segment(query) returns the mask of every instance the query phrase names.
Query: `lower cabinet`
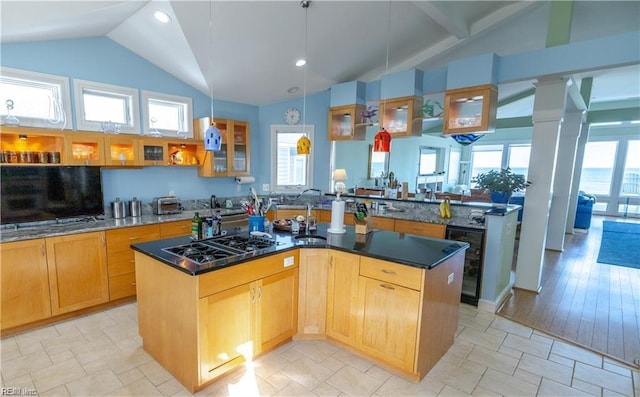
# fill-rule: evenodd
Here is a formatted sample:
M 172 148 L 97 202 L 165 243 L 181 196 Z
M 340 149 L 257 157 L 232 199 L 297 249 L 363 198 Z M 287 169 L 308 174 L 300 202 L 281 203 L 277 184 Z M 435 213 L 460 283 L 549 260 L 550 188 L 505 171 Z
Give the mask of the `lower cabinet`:
M 192 234 L 191 233 L 191 219 L 186 219 L 188 220 L 175 221 L 163 223 L 160 223 L 160 238 L 165 238 L 178 237 Z
M 424 222 L 396 219 L 395 222 L 395 227 L 394 229 L 396 232 L 412 234 L 429 237 L 445 239 L 446 225 L 442 224 L 428 223 Z
M 137 226 L 106 230 L 108 279 L 109 287 L 109 299 L 112 300 L 133 296 L 136 294 L 134 253 L 130 246 L 131 244 L 160 239 L 159 226 L 156 224 L 151 225 Z
M 105 233 L 101 231 L 46 238 L 46 246 L 52 315 L 57 315 L 97 305 L 108 301 L 109 297 L 105 240 Z
M 358 316 L 355 347 L 383 362 L 408 372 L 413 372 L 415 359 L 420 307 L 420 291 L 408 288 L 393 282 L 386 281 L 385 277 L 373 278 L 360 275 L 359 279 L 358 292 Z M 361 274 L 367 274 L 363 271 L 369 264 L 370 258 L 361 258 Z M 382 270 L 388 272 L 401 272 L 405 269 Z M 421 269 L 403 267 L 409 271 L 416 270 L 421 274 Z
M 290 251 L 261 258 L 196 276 L 191 276 L 135 251 L 139 330 L 145 350 L 150 354 L 192 392 L 255 356 L 292 338 L 296 331 L 298 308 L 298 251 Z
M 346 344 L 353 345 L 355 338 L 356 312 L 358 284 L 360 260 L 360 256 L 335 250 L 329 250 L 329 262 L 327 292 L 327 307 L 326 334 L 335 339 Z
M 30 240 L 4 243 L 0 245 L 0 254 L 2 261 L 0 269 L 1 309 L 1 329 L 14 327 L 50 317 L 51 309 L 45 239 Z
M 326 331 L 327 295 L 327 284 L 329 264 L 329 250 L 321 248 L 317 249 L 311 248 L 306 248 L 299 251 L 299 280 L 298 303 L 298 324 L 296 337 L 300 339 L 324 339 Z

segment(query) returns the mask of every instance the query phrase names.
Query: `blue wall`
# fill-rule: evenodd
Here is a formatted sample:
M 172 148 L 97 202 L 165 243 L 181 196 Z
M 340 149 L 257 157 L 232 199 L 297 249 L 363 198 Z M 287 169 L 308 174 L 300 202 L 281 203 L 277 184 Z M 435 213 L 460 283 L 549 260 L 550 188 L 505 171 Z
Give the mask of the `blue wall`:
M 2 44 L 2 66 L 68 77 L 72 80 L 77 79 L 93 81 L 189 97 L 193 99 L 193 118 L 210 116 L 211 101 L 209 97 L 157 67 L 106 37 L 81 39 Z M 249 192 L 249 185 L 238 186 L 232 178 L 204 178 L 197 176 L 197 168 L 147 167 L 143 169 L 103 169 L 103 185 L 105 205 L 116 198 L 130 199 L 134 196 L 147 202 L 156 196 L 166 195 L 172 190 L 182 199 L 208 198 L 212 193 L 222 197 L 245 195 Z M 251 173 L 256 179 L 255 188 L 259 191 L 263 183 L 269 183 L 270 173 L 270 140 L 269 133 L 271 124 L 283 124 L 282 114 L 289 107 L 294 106 L 302 110 L 302 98 L 262 107 L 213 99 L 215 117 L 249 121 L 251 130 Z M 315 124 L 316 142 L 313 148 L 317 165 L 314 169 L 314 181 L 325 181 L 316 186 L 328 191 L 328 174 L 329 144 L 326 138 L 327 125 L 328 91 L 306 98 L 307 124 Z M 70 80 L 73 110 L 73 84 Z

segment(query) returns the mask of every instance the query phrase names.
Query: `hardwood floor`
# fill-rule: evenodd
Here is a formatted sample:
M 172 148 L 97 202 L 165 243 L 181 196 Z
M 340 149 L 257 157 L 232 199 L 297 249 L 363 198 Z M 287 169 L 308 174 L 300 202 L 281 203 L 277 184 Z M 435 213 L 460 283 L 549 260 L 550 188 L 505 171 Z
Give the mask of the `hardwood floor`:
M 545 252 L 541 283 L 542 288 L 539 294 L 522 290 L 514 290 L 514 295 L 506 302 L 498 313 L 499 315 L 612 357 L 631 365 L 640 366 L 640 269 L 597 263 L 597 258 L 601 242 L 603 220 L 640 223 L 640 219 L 608 218 L 594 215 L 588 233 L 579 232 L 565 237 L 565 251 L 561 253 L 549 250 Z

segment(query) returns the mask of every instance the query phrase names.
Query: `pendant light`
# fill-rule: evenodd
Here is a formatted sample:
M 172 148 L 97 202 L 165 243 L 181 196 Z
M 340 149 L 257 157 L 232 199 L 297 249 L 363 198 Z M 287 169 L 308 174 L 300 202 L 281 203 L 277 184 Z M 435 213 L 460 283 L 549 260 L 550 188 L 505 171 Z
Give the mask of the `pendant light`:
M 304 135 L 304 130 L 306 126 L 306 69 L 308 64 L 307 53 L 307 42 L 308 20 L 308 9 L 310 4 L 310 0 L 301 0 L 300 5 L 305 11 L 305 28 L 304 41 L 305 45 L 304 52 L 304 57 L 305 63 L 300 67 L 303 67 L 303 121 L 302 126 Z M 299 155 L 309 155 L 310 153 L 311 143 L 307 136 L 303 135 L 302 137 L 298 139 L 296 147 L 297 153 Z
M 389 132 L 380 124 L 380 129 L 374 138 L 373 149 L 374 152 L 381 152 L 388 153 L 390 152 L 391 136 Z M 385 74 L 389 73 L 388 72 L 389 58 L 390 34 L 390 21 L 391 17 L 390 13 L 391 5 L 391 1 L 389 1 L 388 6 L 388 13 L 387 36 L 386 55 L 386 59 Z M 383 105 L 383 110 L 386 103 L 386 98 Z
M 214 117 L 213 87 L 213 76 L 212 71 L 213 67 L 212 62 L 213 51 L 212 40 L 213 33 L 212 20 L 212 0 L 210 0 L 209 5 L 209 46 L 210 51 L 209 64 L 210 82 L 209 82 L 211 106 L 211 124 L 205 133 L 204 140 L 206 151 L 221 151 L 222 137 L 220 132 L 215 125 Z

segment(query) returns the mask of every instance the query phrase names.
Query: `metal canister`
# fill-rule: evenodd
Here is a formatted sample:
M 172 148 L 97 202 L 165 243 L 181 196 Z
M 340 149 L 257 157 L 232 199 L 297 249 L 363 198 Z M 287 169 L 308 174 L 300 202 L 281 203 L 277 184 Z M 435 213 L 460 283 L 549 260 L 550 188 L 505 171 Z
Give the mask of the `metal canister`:
M 49 162 L 55 164 L 61 163 L 60 162 L 60 152 L 54 151 L 50 152 L 49 153 Z
M 5 151 L 0 151 L 0 163 L 5 163 L 7 162 L 6 157 Z
M 6 151 L 5 154 L 7 161 L 5 162 L 10 163 L 17 163 L 18 161 L 18 157 L 16 152 L 14 151 Z
M 130 212 L 129 212 L 132 217 L 140 217 L 142 214 L 141 205 L 141 201 L 139 200 L 135 197 L 133 197 L 133 200 L 129 202 Z
M 113 217 L 113 218 L 117 219 L 121 219 L 126 217 L 127 213 L 127 203 L 126 201 L 122 201 L 118 198 L 116 198 L 116 200 L 112 202 L 111 201 L 111 206 Z
M 21 163 L 33 163 L 33 152 L 27 151 L 21 151 L 19 152 L 18 153 L 18 162 Z
M 37 152 L 36 157 L 36 162 L 41 163 L 49 163 L 49 152 L 43 151 L 39 151 L 41 152 Z

